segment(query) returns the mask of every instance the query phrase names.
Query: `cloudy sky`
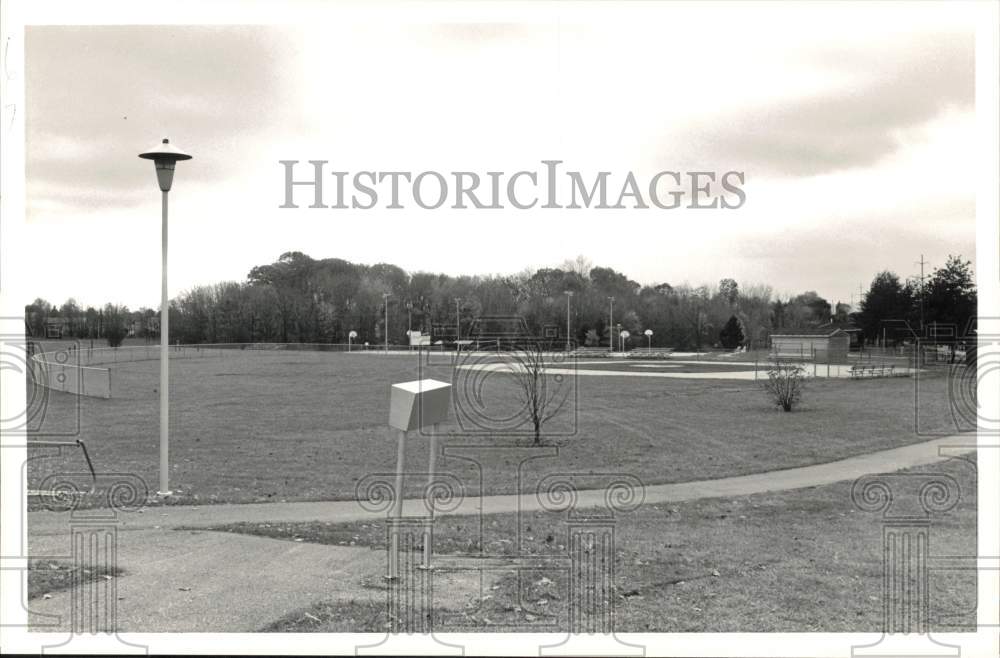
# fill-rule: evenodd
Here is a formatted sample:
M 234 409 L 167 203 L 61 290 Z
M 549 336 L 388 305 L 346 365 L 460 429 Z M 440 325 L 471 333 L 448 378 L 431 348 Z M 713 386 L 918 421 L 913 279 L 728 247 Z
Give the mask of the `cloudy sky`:
M 920 255 L 939 266 L 951 252 L 975 259 L 975 182 L 969 173 L 975 145 L 975 28 L 968 13 L 940 5 L 690 5 L 671 3 L 610 12 L 607 5 L 557 9 L 515 18 L 468 11 L 461 16 L 325 9 L 321 19 L 287 10 L 281 24 L 253 26 L 31 26 L 26 30 L 27 237 L 58 265 L 34 275 L 31 293 L 59 304 L 71 295 L 85 304 L 159 305 L 159 196 L 151 163 L 135 157 L 165 137 L 195 157 L 179 165 L 171 200 L 171 295 L 197 284 L 243 279 L 252 266 L 273 261 L 284 251 L 450 273 L 513 273 L 528 267 L 553 266 L 580 254 L 644 283 L 712 283 L 723 277 L 771 284 L 779 294 L 814 289 L 832 301 L 847 301 L 881 269 L 916 275 Z M 538 171 L 541 159 L 558 159 L 580 172 L 744 171 L 747 202 L 738 210 L 384 210 L 282 209 L 284 160 L 324 159 L 337 170 Z

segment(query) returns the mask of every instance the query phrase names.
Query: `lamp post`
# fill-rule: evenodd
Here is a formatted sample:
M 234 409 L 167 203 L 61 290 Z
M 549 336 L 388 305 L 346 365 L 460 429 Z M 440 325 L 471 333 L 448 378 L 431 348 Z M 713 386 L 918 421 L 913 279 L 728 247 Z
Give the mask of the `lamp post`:
M 571 334 L 570 319 L 570 301 L 575 292 L 571 291 L 565 291 L 567 304 L 566 313 L 566 352 L 570 352 L 571 345 L 570 338 Z
M 407 300 L 405 304 L 407 309 L 408 319 L 408 328 L 406 333 L 408 340 L 409 349 L 412 351 L 412 312 L 413 304 L 411 300 Z
M 385 353 L 388 354 L 389 319 L 389 314 L 388 299 L 390 295 L 389 291 L 382 294 L 383 295 L 385 310 L 385 322 L 384 335 Z
M 456 304 L 456 356 L 460 350 L 460 308 L 461 298 L 456 297 L 454 300 Z
M 644 334 L 647 338 L 647 350 L 651 352 L 651 336 L 653 335 L 653 331 L 650 329 L 644 330 Z
M 613 318 L 613 305 L 614 299 L 613 295 L 608 297 L 609 303 L 609 352 L 614 352 L 614 348 L 613 331 L 614 327 Z
M 164 138 L 161 143 L 152 149 L 139 155 L 140 158 L 153 160 L 161 193 L 161 207 L 162 211 L 161 228 L 161 287 L 160 412 L 159 479 L 158 496 L 170 496 L 169 483 L 169 305 L 167 284 L 168 280 L 168 194 L 171 189 L 176 161 L 192 159 L 191 155 L 183 152 L 170 144 L 168 139 Z

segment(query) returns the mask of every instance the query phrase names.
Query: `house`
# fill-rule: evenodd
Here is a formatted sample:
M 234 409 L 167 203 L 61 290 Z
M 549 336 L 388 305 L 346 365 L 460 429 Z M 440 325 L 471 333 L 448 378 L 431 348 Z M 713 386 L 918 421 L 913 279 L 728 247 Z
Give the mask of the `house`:
M 771 334 L 771 354 L 776 358 L 799 359 L 827 363 L 846 363 L 851 341 L 851 335 L 843 329 L 824 325 L 825 326 L 798 330 L 793 334 Z

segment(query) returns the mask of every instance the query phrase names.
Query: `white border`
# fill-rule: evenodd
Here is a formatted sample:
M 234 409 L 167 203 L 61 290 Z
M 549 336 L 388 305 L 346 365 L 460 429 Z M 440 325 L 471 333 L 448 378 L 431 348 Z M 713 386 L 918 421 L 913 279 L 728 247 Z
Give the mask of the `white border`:
M 16 1 L 2 3 L 4 59 L 0 72 L 3 88 L 2 235 L 0 318 L 23 315 L 23 299 L 16 274 L 28 272 L 24 258 L 24 133 L 23 26 L 34 24 L 187 24 L 286 23 L 320 20 L 331 5 L 307 0 L 298 3 L 224 0 L 211 3 L 186 1 L 164 3 L 51 1 L 31 3 Z M 997 197 L 1000 174 L 997 118 L 1000 114 L 1000 4 L 986 1 L 975 3 L 952 3 L 954 10 L 977 15 L 977 118 L 981 140 L 975 169 L 977 180 L 977 268 L 981 316 L 1000 318 L 1000 270 L 998 262 L 1000 204 Z M 647 655 L 850 656 L 851 646 L 877 641 L 880 634 L 797 634 L 736 633 L 732 634 L 620 634 L 622 640 L 647 645 Z M 417 22 L 449 20 L 544 22 L 598 14 L 610 20 L 636 20 L 633 12 L 660 12 L 662 5 L 651 3 L 617 5 L 610 17 L 611 5 L 602 3 L 438 3 L 376 4 L 342 3 L 337 8 L 376 18 L 391 8 L 394 13 Z M 148 645 L 151 652 L 199 653 L 214 652 L 278 653 L 291 651 L 307 654 L 353 653 L 355 645 L 376 643 L 382 636 L 359 634 L 328 635 L 250 634 L 125 634 L 122 638 L 139 645 Z M 1000 528 L 996 512 L 1000 507 L 1000 449 L 997 437 L 980 437 L 979 472 L 979 555 L 1000 556 Z M 962 656 L 996 656 L 999 652 L 997 625 L 1000 614 L 1000 575 L 995 558 L 979 576 L 979 623 L 988 625 L 971 634 L 934 634 L 936 641 L 962 646 Z M 442 634 L 440 638 L 466 645 L 466 654 L 485 655 L 538 654 L 538 644 L 548 644 L 562 635 L 476 634 Z M 22 629 L 3 628 L 0 643 L 4 651 L 37 652 L 41 645 L 65 642 L 66 634 L 29 634 Z M 2 507 L 2 555 L 21 555 L 22 539 L 6 531 L 21 527 L 24 511 L 7 504 Z M 3 500 L 20 500 L 19 460 L 4 452 Z M 24 408 L 24 387 L 2 372 L 3 408 Z M 0 620 L 5 626 L 25 618 L 20 606 L 6 595 L 0 603 Z M 998 417 L 997 387 L 981 388 L 980 398 L 990 419 Z M 18 591 L 7 587 L 21 572 L 3 571 L 3 592 Z M 3 436 L 4 446 L 18 441 L 19 437 Z M 5 558 L 4 567 L 17 566 Z M 904 3 L 890 3 L 895 11 Z

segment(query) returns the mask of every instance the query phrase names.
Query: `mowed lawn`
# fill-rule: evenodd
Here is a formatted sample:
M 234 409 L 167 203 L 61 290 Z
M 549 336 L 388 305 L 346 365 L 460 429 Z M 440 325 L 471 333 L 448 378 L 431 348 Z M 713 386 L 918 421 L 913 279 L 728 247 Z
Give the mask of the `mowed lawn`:
M 171 503 L 193 503 L 352 499 L 359 479 L 370 473 L 391 473 L 395 465 L 395 436 L 387 427 L 390 384 L 428 376 L 454 383 L 452 419 L 440 427 L 447 453 L 438 467 L 461 478 L 468 494 L 533 490 L 540 476 L 552 472 L 585 474 L 579 484 L 601 486 L 610 473 L 632 474 L 648 484 L 688 481 L 802 466 L 917 442 L 956 430 L 949 400 L 949 380 L 944 371 L 922 375 L 920 379 L 810 380 L 803 406 L 791 414 L 774 410 L 755 382 L 638 377 L 562 376 L 559 383 L 569 394 L 563 413 L 546 426 L 544 447 L 533 447 L 510 375 L 454 368 L 450 355 L 435 355 L 423 361 L 412 355 L 234 351 L 230 354 L 171 361 Z M 158 360 L 112 366 L 114 398 L 105 401 L 50 392 L 40 432 L 78 436 L 86 442 L 98 472 L 138 474 L 155 490 L 158 458 Z M 86 470 L 78 450 L 35 450 L 28 469 L 29 486 L 37 486 L 48 474 Z M 427 468 L 428 438 L 410 438 L 407 469 L 419 473 Z M 407 481 L 407 495 L 420 495 L 423 482 L 419 476 Z

